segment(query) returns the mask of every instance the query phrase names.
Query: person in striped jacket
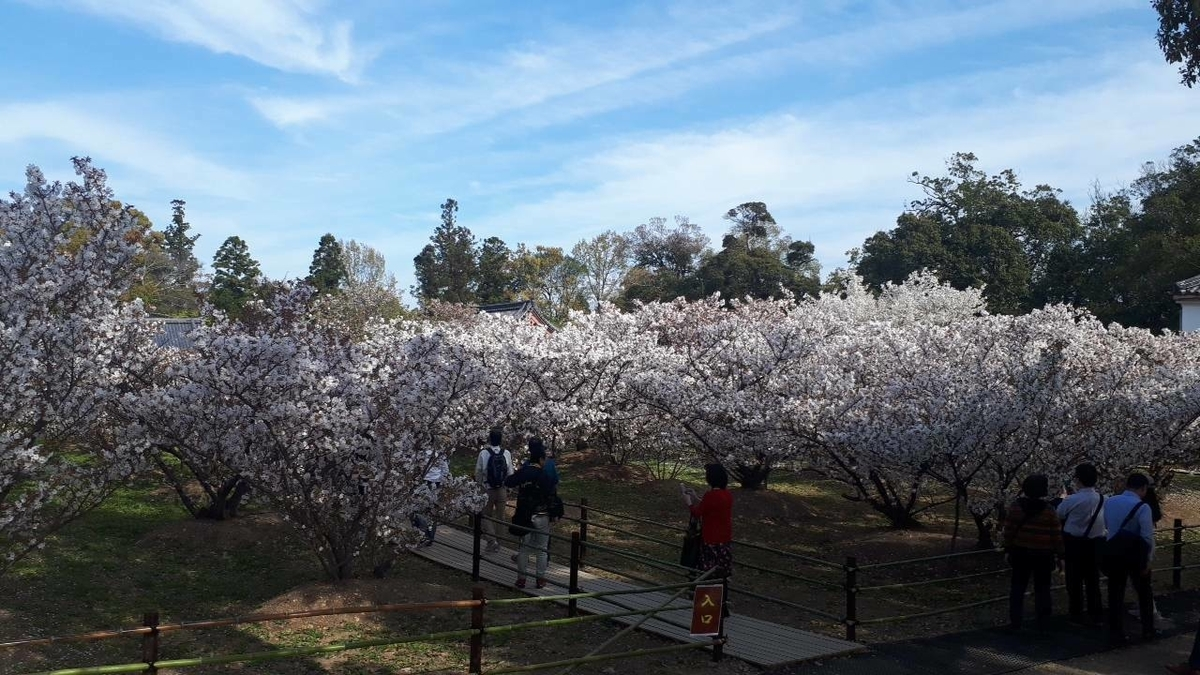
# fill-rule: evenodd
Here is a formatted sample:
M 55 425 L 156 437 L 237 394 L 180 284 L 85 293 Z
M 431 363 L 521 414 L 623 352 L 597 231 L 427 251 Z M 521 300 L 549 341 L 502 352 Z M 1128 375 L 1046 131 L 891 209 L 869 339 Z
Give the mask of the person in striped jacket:
M 1003 539 L 1008 559 L 1012 569 L 1009 612 L 1011 630 L 1019 630 L 1022 623 L 1025 594 L 1031 578 L 1033 582 L 1036 618 L 1039 625 L 1049 618 L 1051 611 L 1051 578 L 1057 562 L 1065 554 L 1060 522 L 1054 510 L 1046 501 L 1049 489 L 1049 479 L 1043 474 L 1033 474 L 1022 482 L 1021 495 L 1008 509 L 1003 530 Z

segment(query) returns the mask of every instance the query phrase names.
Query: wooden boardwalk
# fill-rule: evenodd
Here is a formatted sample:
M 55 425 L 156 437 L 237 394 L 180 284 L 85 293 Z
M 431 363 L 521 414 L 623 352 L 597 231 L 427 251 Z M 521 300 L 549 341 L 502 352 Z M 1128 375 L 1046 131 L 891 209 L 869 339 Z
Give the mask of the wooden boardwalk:
M 727 639 L 725 654 L 761 667 L 773 667 L 866 650 L 863 645 L 804 631 L 734 613 L 725 623 Z M 442 526 L 437 531 L 437 544 L 415 550 L 418 555 L 448 567 L 469 572 L 472 566 L 472 535 L 451 526 Z M 689 635 L 691 602 L 678 598 L 670 606 L 679 608 L 661 612 L 641 625 L 640 629 L 682 642 L 695 641 L 709 642 L 708 638 L 694 638 Z M 602 614 L 657 607 L 665 603 L 671 595 L 663 592 L 647 592 L 600 599 L 580 599 L 577 605 L 582 612 Z M 513 549 L 504 548 L 498 553 L 485 554 L 479 567 L 482 578 L 511 588 L 516 574 L 511 570 Z M 552 560 L 547 572 L 548 587 L 542 590 L 534 589 L 532 575 L 524 592 L 531 595 L 559 595 L 567 592 L 569 568 Z M 581 570 L 579 574 L 579 586 L 583 592 L 636 589 L 634 585 L 600 577 Z M 627 624 L 636 623 L 642 616 L 612 619 Z

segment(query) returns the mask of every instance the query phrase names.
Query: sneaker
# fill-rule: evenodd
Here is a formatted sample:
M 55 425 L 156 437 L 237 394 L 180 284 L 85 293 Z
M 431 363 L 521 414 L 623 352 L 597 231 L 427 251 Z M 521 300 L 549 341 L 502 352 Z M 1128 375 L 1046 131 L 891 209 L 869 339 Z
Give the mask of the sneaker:
M 515 583 L 515 588 L 522 589 L 526 588 L 526 579 L 520 576 Z
M 511 561 L 515 564 L 518 562 L 518 554 L 514 554 L 510 556 Z
M 544 579 L 537 579 L 535 584 L 537 589 L 545 589 L 547 585 L 547 581 Z
M 501 548 L 498 542 L 494 542 L 487 544 L 485 552 L 489 553 L 493 553 L 500 552 Z

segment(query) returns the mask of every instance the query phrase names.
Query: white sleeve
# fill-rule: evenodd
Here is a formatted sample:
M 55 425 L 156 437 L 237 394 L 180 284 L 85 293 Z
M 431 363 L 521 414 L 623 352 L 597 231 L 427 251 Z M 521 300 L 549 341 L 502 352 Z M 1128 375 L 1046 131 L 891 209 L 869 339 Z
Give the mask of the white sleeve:
M 485 467 L 484 451 L 480 451 L 477 460 L 475 468 L 475 478 L 477 482 L 484 483 L 486 478 Z

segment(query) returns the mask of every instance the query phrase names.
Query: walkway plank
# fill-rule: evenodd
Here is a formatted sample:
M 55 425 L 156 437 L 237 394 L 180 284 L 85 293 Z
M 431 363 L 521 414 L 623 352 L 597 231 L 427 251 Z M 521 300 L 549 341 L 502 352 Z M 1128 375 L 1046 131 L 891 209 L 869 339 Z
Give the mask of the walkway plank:
M 727 638 L 725 654 L 762 667 L 776 667 L 799 662 L 864 651 L 863 645 L 796 629 L 738 614 L 727 618 L 725 627 Z M 417 549 L 416 554 L 437 563 L 454 569 L 471 572 L 473 535 L 453 527 L 440 527 L 435 545 Z M 708 638 L 692 638 L 689 633 L 691 603 L 683 598 L 670 603 L 672 608 L 643 623 L 641 629 L 681 642 L 707 642 Z M 581 611 L 596 614 L 653 608 L 665 604 L 671 595 L 663 592 L 646 592 L 599 599 L 582 599 L 577 602 Z M 515 578 L 511 557 L 514 551 L 503 547 L 499 553 L 485 554 L 480 566 L 481 578 L 510 587 Z M 548 588 L 540 590 L 531 585 L 523 591 L 530 595 L 557 595 L 565 593 L 569 578 L 569 568 L 552 560 L 547 572 Z M 634 589 L 638 586 L 596 576 L 582 569 L 579 574 L 579 586 L 585 592 Z M 627 624 L 633 624 L 642 617 L 635 616 L 612 619 Z

